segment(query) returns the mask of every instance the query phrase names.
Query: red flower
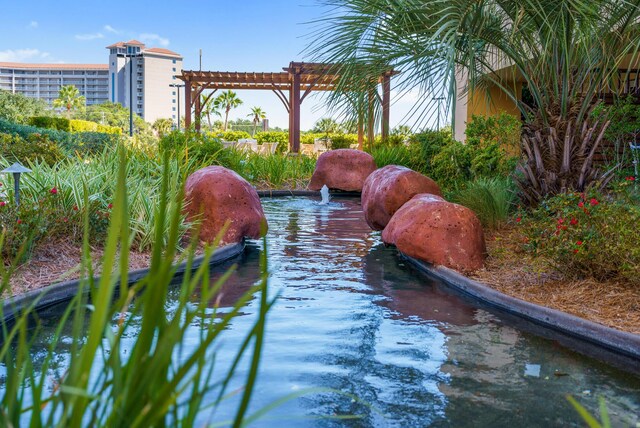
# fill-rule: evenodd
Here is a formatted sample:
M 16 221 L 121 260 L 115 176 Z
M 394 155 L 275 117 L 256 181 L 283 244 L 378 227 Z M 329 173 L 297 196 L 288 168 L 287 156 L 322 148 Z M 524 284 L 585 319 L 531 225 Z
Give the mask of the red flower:
M 516 220 L 517 223 L 521 222 L 522 218 L 521 217 L 517 217 Z
M 18 219 L 17 222 L 17 224 L 22 224 L 22 220 L 20 219 Z
M 63 222 L 66 222 L 64 223 L 68 222 L 68 218 L 66 217 L 64 217 L 63 220 Z
M 593 197 L 590 201 L 590 205 L 594 206 L 599 204 L 599 202 L 594 198 Z
M 581 246 L 583 242 L 582 241 L 578 241 L 577 240 L 576 245 Z
M 583 206 L 584 208 L 584 203 L 583 202 L 579 202 L 578 205 L 578 207 L 582 208 Z
M 635 177 L 633 176 L 628 176 L 627 178 L 626 176 L 626 181 L 635 181 Z
M 78 206 L 76 205 L 74 205 L 73 209 L 74 211 L 78 211 Z
M 570 222 L 571 225 L 576 225 L 578 224 L 578 220 L 576 218 L 572 218 Z
M 557 220 L 558 224 L 562 224 L 564 223 L 564 219 L 562 218 L 560 218 Z
M 53 187 L 50 191 L 50 193 L 55 195 L 56 193 L 57 195 L 58 191 L 56 187 Z
M 557 236 L 560 235 L 560 230 L 559 229 L 555 231 L 555 235 Z
M 112 209 L 113 208 L 113 204 L 111 203 L 109 203 L 107 207 L 108 209 Z
M 578 249 L 574 249 L 573 252 L 575 254 L 576 254 L 580 251 Z
M 4 207 L 6 204 L 6 202 L 4 201 L 0 201 L 0 207 Z

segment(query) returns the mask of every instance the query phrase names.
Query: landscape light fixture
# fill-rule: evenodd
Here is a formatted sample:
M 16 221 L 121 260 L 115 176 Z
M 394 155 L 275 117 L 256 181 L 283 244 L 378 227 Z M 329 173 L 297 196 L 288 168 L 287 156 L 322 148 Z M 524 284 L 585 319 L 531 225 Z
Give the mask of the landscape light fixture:
M 20 196 L 20 177 L 21 173 L 30 173 L 31 169 L 25 167 L 18 162 L 16 162 L 0 172 L 1 173 L 12 173 L 14 178 L 14 186 L 15 200 L 16 206 L 19 206 Z

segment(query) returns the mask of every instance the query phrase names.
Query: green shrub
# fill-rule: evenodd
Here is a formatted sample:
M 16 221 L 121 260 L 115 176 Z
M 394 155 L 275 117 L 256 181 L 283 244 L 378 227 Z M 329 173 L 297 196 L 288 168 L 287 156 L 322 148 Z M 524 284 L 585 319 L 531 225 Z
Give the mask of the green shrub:
M 277 142 L 278 144 L 276 152 L 279 153 L 283 153 L 287 151 L 289 146 L 289 132 L 282 132 L 270 131 L 268 132 L 257 132 L 255 135 L 255 139 L 257 140 L 258 144 L 262 144 L 266 142 Z
M 29 125 L 37 127 L 50 129 L 64 131 L 70 131 L 70 120 L 66 118 L 53 116 L 49 117 L 45 116 L 36 116 L 29 119 Z
M 480 178 L 463 186 L 461 190 L 454 191 L 450 197 L 450 200 L 471 209 L 478 217 L 484 226 L 492 229 L 496 229 L 507 220 L 510 212 L 514 205 L 516 198 L 515 189 L 513 183 L 510 179 L 500 178 Z
M 470 181 L 472 178 L 470 170 L 472 159 L 473 149 L 467 145 L 457 141 L 452 140 L 447 144 L 431 160 L 429 170 L 431 177 L 442 186 L 449 187 L 454 187 L 460 183 Z
M 223 146 L 219 138 L 215 137 L 209 133 L 183 132 L 175 130 L 161 137 L 159 145 L 161 152 L 168 151 L 175 157 L 183 154 L 198 161 L 198 163 L 214 163 L 217 158 L 222 155 Z
M 432 131 L 434 130 L 427 130 L 413 135 L 412 135 L 409 140 L 410 145 L 417 145 L 420 155 L 424 164 L 424 167 L 427 171 L 431 169 L 431 161 L 444 147 L 453 142 L 453 138 L 448 130 Z
M 18 135 L 27 140 L 30 134 L 38 134 L 45 135 L 62 149 L 70 154 L 81 153 L 99 153 L 106 147 L 114 147 L 120 140 L 120 136 L 116 134 L 108 134 L 96 132 L 86 132 L 73 134 L 68 132 L 49 129 L 26 125 L 22 125 L 10 122 L 0 119 L 0 133 Z
M 528 239 L 527 249 L 535 254 L 544 256 L 558 269 L 570 278 L 593 278 L 597 280 L 618 279 L 640 285 L 640 248 L 637 244 L 638 228 L 640 221 L 640 207 L 614 197 L 607 198 L 597 192 L 593 191 L 588 193 L 576 193 L 560 195 L 542 202 L 538 208 L 529 214 L 523 215 L 524 221 L 520 222 Z
M 26 96 L 18 93 L 13 93 L 9 91 L 0 89 L 0 119 L 19 124 L 27 124 L 31 117 L 45 115 L 51 113 L 45 101 L 40 99 L 32 98 Z
M 502 112 L 498 115 L 492 116 L 479 116 L 473 115 L 471 120 L 467 125 L 465 132 L 467 138 L 466 143 L 473 146 L 481 147 L 496 144 L 506 157 L 519 157 L 520 150 L 521 122 L 518 117 Z
M 247 132 L 243 131 L 225 131 L 227 132 L 211 133 L 210 132 L 210 136 L 218 138 L 224 141 L 237 141 L 241 139 L 251 139 L 251 135 Z
M 0 133 L 0 155 L 12 162 L 17 161 L 26 164 L 37 162 L 44 162 L 51 166 L 65 157 L 59 148 L 47 135 L 37 134 L 31 134 L 26 139 L 16 135 Z
M 357 134 L 330 134 L 330 147 L 332 150 L 350 148 L 352 144 L 357 144 Z

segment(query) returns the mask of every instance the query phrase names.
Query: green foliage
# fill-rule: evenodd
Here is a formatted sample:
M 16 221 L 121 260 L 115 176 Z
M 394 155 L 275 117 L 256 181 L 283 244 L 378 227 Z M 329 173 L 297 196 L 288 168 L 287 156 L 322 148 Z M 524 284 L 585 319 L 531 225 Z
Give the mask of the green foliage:
M 510 179 L 500 178 L 481 178 L 469 183 L 468 183 L 460 190 L 455 191 L 450 197 L 450 200 L 471 209 L 478 217 L 483 225 L 488 228 L 496 229 L 507 221 L 507 220 L 516 200 L 516 190 L 514 184 Z
M 457 141 L 452 140 L 447 144 L 430 160 L 430 167 L 428 170 L 431 177 L 442 186 L 455 188 L 457 184 L 469 181 L 474 178 L 470 170 L 474 153 L 474 149 L 470 146 Z
M 640 248 L 637 244 L 638 228 L 640 221 L 640 207 L 615 196 L 605 197 L 594 190 L 587 193 L 578 193 L 562 194 L 546 200 L 536 209 L 523 217 L 521 224 L 528 238 L 527 249 L 535 254 L 544 256 L 551 263 L 569 277 L 580 278 L 593 278 L 597 280 L 617 279 L 640 285 Z
M 213 136 L 209 133 L 183 132 L 175 130 L 161 138 L 160 143 L 160 148 L 161 152 L 168 151 L 172 157 L 177 158 L 183 155 L 190 158 L 200 164 L 213 164 L 221 153 L 223 146 L 219 138 Z
M 159 118 L 153 123 L 152 128 L 157 132 L 159 137 L 161 138 L 165 135 L 172 131 L 173 124 L 173 120 L 166 118 Z
M 57 108 L 61 108 L 65 110 L 70 115 L 72 110 L 82 109 L 86 106 L 86 101 L 85 97 L 80 95 L 80 91 L 76 86 L 72 85 L 67 85 L 60 88 L 58 97 L 53 102 L 53 106 Z
M 467 125 L 465 132 L 467 138 L 466 143 L 476 147 L 485 147 L 493 145 L 497 146 L 505 157 L 520 157 L 520 151 L 521 123 L 519 118 L 501 111 L 500 115 L 486 116 L 473 115 L 471 121 Z
M 396 146 L 377 145 L 370 152 L 374 159 L 378 168 L 389 165 L 399 165 L 424 173 L 419 157 L 414 149 L 403 145 Z
M 419 133 L 415 134 L 410 137 L 409 142 L 412 145 L 418 145 L 421 157 L 424 163 L 424 167 L 428 172 L 431 168 L 431 161 L 444 147 L 453 142 L 453 139 L 450 132 L 446 130 L 435 131 L 431 130 L 427 130 Z
M 124 107 L 118 103 L 105 102 L 107 103 L 90 105 L 83 111 L 77 111 L 73 113 L 75 118 L 89 121 L 113 127 L 119 128 L 122 133 L 128 133 L 129 129 L 129 109 Z M 151 126 L 138 115 L 134 113 L 133 117 L 134 123 L 134 133 L 138 135 L 144 135 L 144 138 L 153 137 Z
M 82 153 L 99 153 L 106 147 L 114 147 L 120 142 L 120 136 L 116 134 L 109 134 L 97 132 L 70 133 L 68 132 L 17 124 L 0 119 L 0 133 L 18 135 L 27 140 L 31 134 L 38 134 L 45 135 L 62 149 L 69 154 Z
M 47 105 L 44 100 L 27 97 L 21 94 L 15 94 L 5 90 L 0 90 L 0 119 L 19 124 L 27 125 L 32 116 L 42 116 L 48 113 Z
M 329 138 L 330 140 L 330 145 L 329 145 L 332 150 L 337 149 L 343 149 L 350 148 L 352 144 L 357 144 L 357 134 L 330 134 Z
M 0 425 L 5 426 L 176 426 L 194 426 L 196 418 L 206 412 L 209 416 L 231 392 L 227 388 L 236 373 L 235 363 L 225 372 L 214 371 L 211 362 L 226 330 L 247 302 L 259 295 L 260 308 L 258 317 L 247 330 L 245 344 L 235 354 L 236 362 L 248 357 L 250 364 L 233 425 L 243 426 L 259 365 L 267 310 L 274 302 L 268 300 L 268 273 L 266 251 L 261 254 L 261 281 L 246 292 L 223 314 L 212 313 L 216 322 L 202 322 L 212 319 L 211 303 L 232 271 L 213 282 L 209 275 L 209 261 L 214 248 L 207 247 L 200 267 L 191 271 L 195 255 L 195 241 L 187 250 L 185 259 L 188 270 L 176 288 L 172 288 L 174 263 L 181 257 L 176 248 L 180 239 L 178 225 L 182 217 L 181 190 L 174 194 L 173 171 L 168 161 L 157 170 L 159 199 L 150 207 L 154 213 L 153 228 L 157 236 L 166 235 L 166 240 L 156 238 L 148 274 L 129 286 L 128 269 L 130 261 L 129 238 L 136 230 L 129 227 L 133 222 L 127 175 L 132 166 L 125 163 L 125 155 L 122 151 L 116 167 L 109 179 L 115 179 L 112 209 L 101 262 L 102 277 L 94 279 L 89 242 L 89 219 L 86 213 L 83 217 L 84 233 L 80 283 L 77 292 L 58 321 L 55 333 L 46 339 L 47 346 L 39 347 L 31 335 L 35 334 L 29 321 L 37 317 L 32 307 L 26 307 L 10 324 L 0 312 L 6 346 L 0 348 L 0 360 L 6 368 L 1 399 Z M 8 268 L 2 263 L 1 295 L 11 292 L 7 274 L 18 267 L 15 260 Z M 187 350 L 182 346 L 188 330 L 199 328 L 199 341 Z M 170 307 L 169 297 L 177 288 L 179 295 L 170 313 L 157 309 Z M 80 196 L 86 203 L 91 197 L 81 190 Z M 49 199 L 54 201 L 58 194 L 50 193 Z
M 629 167 L 632 160 L 629 151 L 629 143 L 640 144 L 640 106 L 635 102 L 636 98 L 631 96 L 620 99 L 616 99 L 612 105 L 599 104 L 592 113 L 593 120 L 609 120 L 610 124 L 605 133 L 605 140 L 612 143 L 612 147 L 603 147 L 602 154 L 606 161 L 615 165 L 620 164 Z
M 278 142 L 277 153 L 283 153 L 287 151 L 289 146 L 289 133 L 280 131 L 269 131 L 267 132 L 257 132 L 254 137 L 257 141 L 259 145 L 260 144 L 271 142 Z
M 0 156 L 1 156 L 12 162 L 17 161 L 26 164 L 41 162 L 52 165 L 61 160 L 64 156 L 60 149 L 47 135 L 39 134 L 30 134 L 25 138 L 15 135 L 0 133 Z
M 228 131 L 224 132 L 212 133 L 215 137 L 219 138 L 224 141 L 237 141 L 241 139 L 250 139 L 251 135 L 245 131 Z
M 70 120 L 66 118 L 54 116 L 34 116 L 29 119 L 29 125 L 36 127 L 65 131 L 70 131 Z

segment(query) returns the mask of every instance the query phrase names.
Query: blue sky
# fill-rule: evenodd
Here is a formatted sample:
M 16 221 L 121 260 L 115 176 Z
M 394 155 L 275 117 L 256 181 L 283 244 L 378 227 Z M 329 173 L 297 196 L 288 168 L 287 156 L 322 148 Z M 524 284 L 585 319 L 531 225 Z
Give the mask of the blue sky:
M 3 15 L 0 30 L 0 61 L 31 62 L 106 63 L 108 58 L 106 46 L 115 42 L 135 38 L 151 46 L 163 47 L 177 52 L 184 56 L 184 69 L 198 69 L 198 49 L 203 51 L 202 69 L 220 71 L 279 71 L 291 61 L 305 61 L 303 51 L 309 41 L 307 35 L 311 29 L 309 22 L 322 16 L 323 10 L 315 0 L 250 0 L 236 1 L 226 0 L 158 2 L 149 2 L 113 0 L 109 1 L 28 0 L 23 2 L 5 1 L 2 7 Z M 288 127 L 287 113 L 278 98 L 270 91 L 236 91 L 245 104 L 231 113 L 230 118 L 246 117 L 252 106 L 260 106 L 265 110 L 273 126 Z M 301 120 L 302 130 L 311 128 L 318 119 L 327 115 L 320 96 L 309 96 L 303 104 Z M 409 96 L 399 100 L 394 98 L 391 113 L 391 127 L 398 125 L 416 100 Z

